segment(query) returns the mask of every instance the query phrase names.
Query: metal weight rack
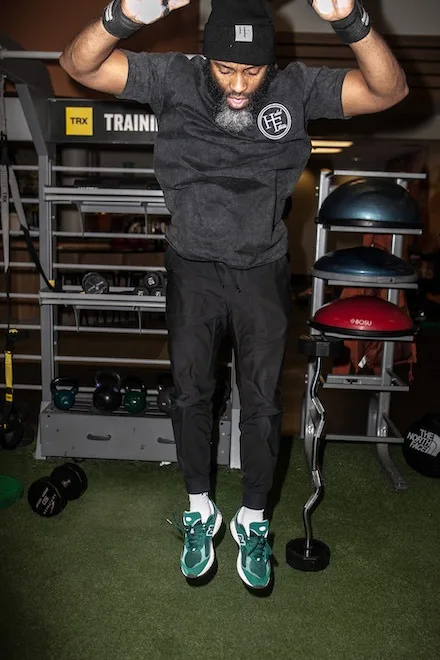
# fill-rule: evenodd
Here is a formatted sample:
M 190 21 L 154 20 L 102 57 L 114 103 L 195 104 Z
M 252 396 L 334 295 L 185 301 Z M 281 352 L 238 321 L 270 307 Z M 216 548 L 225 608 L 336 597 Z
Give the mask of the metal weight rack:
M 19 59 L 58 59 L 59 53 L 7 50 L 0 45 L 0 70 L 15 83 L 19 99 L 6 99 L 9 128 L 33 142 L 38 157 L 39 255 L 42 268 L 50 282 L 55 282 L 62 271 L 164 271 L 164 267 L 66 263 L 59 259 L 58 240 L 75 238 L 82 240 L 111 239 L 163 241 L 166 236 L 150 231 L 150 215 L 169 215 L 159 184 L 140 188 L 100 188 L 95 185 L 63 185 L 63 177 L 98 175 L 139 175 L 154 180 L 154 170 L 146 168 L 74 167 L 57 165 L 58 149 L 66 145 L 97 148 L 101 145 L 122 145 L 126 151 L 135 145 L 154 145 L 157 123 L 145 107 L 83 99 L 52 99 L 46 69 L 40 61 L 25 67 L 16 65 Z M 115 333 L 127 335 L 166 335 L 168 331 L 158 323 L 144 322 L 147 315 L 164 315 L 166 297 L 136 296 L 123 293 L 128 287 L 110 287 L 108 294 L 85 294 L 79 285 L 64 285 L 61 290 L 51 290 L 40 277 L 40 292 L 35 294 L 40 304 L 40 323 L 34 326 L 41 331 L 41 379 L 42 401 L 40 410 L 36 457 L 42 459 L 53 456 L 170 462 L 177 461 L 171 420 L 159 410 L 156 403 L 157 389 L 147 390 L 148 407 L 144 414 L 131 415 L 122 409 L 112 413 L 101 413 L 92 404 L 93 387 L 80 386 L 73 409 L 62 411 L 53 406 L 50 386 L 52 379 L 58 376 L 60 364 L 91 364 L 98 369 L 129 365 L 159 367 L 166 370 L 170 360 L 161 359 L 67 355 L 59 353 L 59 339 L 63 333 Z M 232 395 L 219 422 L 217 452 L 217 463 L 240 468 L 239 447 L 239 403 L 233 358 L 230 365 Z M 101 213 L 142 216 L 145 221 L 143 234 L 87 231 L 86 213 Z M 85 327 L 81 325 L 81 312 L 86 309 L 129 311 L 137 316 L 138 328 Z M 56 225 L 60 209 L 66 206 L 76 208 L 79 220 L 79 232 L 63 231 Z M 68 120 L 72 113 L 93 118 L 87 134 L 72 132 Z M 58 311 L 66 307 L 73 310 L 74 324 L 60 322 Z M 108 113 L 118 113 L 118 130 L 105 119 Z M 131 121 L 135 113 L 143 116 L 142 121 Z M 120 132 L 120 126 L 130 125 L 130 131 Z M 39 83 L 43 76 L 46 82 L 41 89 Z
M 323 385 L 324 389 L 339 389 L 348 392 L 352 390 L 370 392 L 367 428 L 365 435 L 326 434 L 326 441 L 340 441 L 376 443 L 378 460 L 391 478 L 395 490 L 407 490 L 407 484 L 390 456 L 389 444 L 403 444 L 403 438 L 390 417 L 390 406 L 392 392 L 409 392 L 409 386 L 393 372 L 394 362 L 394 341 L 388 338 L 376 338 L 383 343 L 381 375 L 347 375 L 328 374 Z M 403 237 L 410 234 L 417 235 L 422 234 L 422 229 L 409 229 L 404 227 L 396 229 L 374 227 L 368 231 L 364 227 L 331 225 L 325 226 L 317 222 L 315 262 L 327 253 L 330 232 L 342 232 L 384 234 L 392 236 L 390 253 L 401 258 L 403 253 Z M 387 178 L 406 188 L 410 179 L 426 179 L 426 174 L 340 170 L 331 171 L 325 170 L 320 173 L 318 192 L 318 214 L 325 199 L 338 185 L 338 177 L 364 177 Z M 398 304 L 399 290 L 417 288 L 417 283 L 385 284 L 366 280 L 360 282 L 325 279 L 314 276 L 312 280 L 312 287 L 310 317 L 314 316 L 324 303 L 325 284 L 349 287 L 360 287 L 387 289 L 387 301 Z M 301 424 L 301 433 L 304 438 L 306 458 L 310 466 L 314 429 L 313 404 L 310 397 L 310 388 L 306 387 L 303 405 Z M 306 373 L 306 383 L 313 382 L 315 365 L 309 364 Z M 329 332 L 331 336 L 350 339 L 348 335 Z M 414 336 L 404 336 L 395 341 L 413 341 Z M 320 334 L 318 330 L 310 328 L 311 335 Z
M 164 314 L 166 297 L 140 296 L 120 293 L 121 287 L 110 287 L 108 294 L 86 294 L 77 286 L 65 286 L 61 292 L 44 289 L 40 292 L 41 315 L 43 402 L 40 418 L 38 452 L 40 456 L 67 456 L 95 458 L 156 461 L 176 461 L 174 438 L 170 419 L 160 412 L 156 405 L 157 390 L 147 391 L 149 404 L 146 413 L 132 416 L 120 409 L 111 413 L 99 412 L 93 407 L 91 393 L 83 387 L 72 409 L 67 412 L 58 410 L 45 396 L 51 397 L 48 389 L 51 381 L 57 374 L 57 363 L 69 361 L 103 366 L 128 364 L 132 365 L 169 367 L 169 360 L 141 358 L 122 358 L 90 356 L 61 356 L 56 353 L 57 335 L 55 327 L 55 308 L 68 305 L 73 309 L 78 332 L 80 312 L 85 309 L 130 310 L 138 315 L 138 330 L 140 334 L 166 334 L 165 329 L 143 328 L 144 314 Z M 74 237 L 92 239 L 107 237 L 163 241 L 166 236 L 149 231 L 150 214 L 168 214 L 161 190 L 122 189 L 118 190 L 88 187 L 61 187 L 50 184 L 58 173 L 72 173 L 76 168 L 48 164 L 48 181 L 42 191 L 46 212 L 40 219 L 40 243 L 44 237 L 45 253 L 42 257 L 42 265 L 51 280 L 59 270 L 73 269 L 85 271 L 105 271 L 120 270 L 120 266 L 96 264 L 67 264 L 56 261 L 57 241 L 61 238 Z M 103 211 L 113 214 L 144 214 L 146 231 L 142 234 L 121 234 L 84 231 L 84 215 L 91 211 Z M 74 204 L 81 218 L 82 232 L 53 231 L 53 223 L 58 206 Z M 217 463 L 228 465 L 231 428 L 230 406 L 220 422 Z M 81 174 L 114 174 L 127 173 L 123 168 L 78 168 Z M 166 270 L 156 266 L 135 266 L 134 270 L 142 272 Z M 151 176 L 155 172 L 150 169 L 136 169 L 129 172 Z M 107 328 L 102 326 L 99 331 L 106 334 Z

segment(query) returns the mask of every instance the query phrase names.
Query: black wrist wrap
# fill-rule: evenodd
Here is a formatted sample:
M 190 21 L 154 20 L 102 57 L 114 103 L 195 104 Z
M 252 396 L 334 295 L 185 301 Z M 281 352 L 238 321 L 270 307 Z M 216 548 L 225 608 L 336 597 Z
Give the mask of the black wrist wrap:
M 104 10 L 102 18 L 104 29 L 112 35 L 120 39 L 124 39 L 130 36 L 139 30 L 142 26 L 142 24 L 135 22 L 130 19 L 122 12 L 121 5 L 121 0 L 112 0 Z
M 349 15 L 343 19 L 332 21 L 329 23 L 344 43 L 349 44 L 354 43 L 361 40 L 368 35 L 371 29 L 371 23 L 369 15 L 364 8 L 360 0 L 356 0 L 355 7 Z

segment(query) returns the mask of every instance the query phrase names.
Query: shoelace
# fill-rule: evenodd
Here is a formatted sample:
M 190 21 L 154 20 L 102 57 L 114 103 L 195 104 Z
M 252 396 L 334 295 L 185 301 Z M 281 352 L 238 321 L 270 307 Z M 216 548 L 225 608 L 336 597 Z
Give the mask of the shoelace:
M 185 541 L 185 543 L 191 551 L 197 550 L 203 545 L 206 531 L 206 525 L 200 522 L 190 526 L 185 525 L 174 513 L 172 520 L 167 519 L 167 522 L 177 529 L 181 536 Z
M 253 560 L 257 561 L 261 561 L 262 558 L 266 562 L 272 553 L 272 549 L 267 541 L 266 537 L 252 534 L 246 542 L 246 552 Z

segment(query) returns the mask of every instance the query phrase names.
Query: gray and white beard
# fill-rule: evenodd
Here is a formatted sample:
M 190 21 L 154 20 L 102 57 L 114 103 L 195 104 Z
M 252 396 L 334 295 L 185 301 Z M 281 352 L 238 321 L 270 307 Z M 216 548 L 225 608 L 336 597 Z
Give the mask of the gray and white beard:
M 231 133 L 238 133 L 253 124 L 266 96 L 270 83 L 276 74 L 276 66 L 273 65 L 269 66 L 265 77 L 260 87 L 252 94 L 248 95 L 249 103 L 247 107 L 239 110 L 230 108 L 227 100 L 227 96 L 219 86 L 210 72 L 209 61 L 206 59 L 205 68 L 205 74 L 208 88 L 215 102 L 214 119 L 215 123 L 225 130 Z
M 224 99 L 223 97 L 222 106 L 215 116 L 215 123 L 225 130 L 226 130 L 232 133 L 237 133 L 249 127 L 253 122 L 253 113 L 247 107 L 240 110 L 230 108 L 225 97 Z

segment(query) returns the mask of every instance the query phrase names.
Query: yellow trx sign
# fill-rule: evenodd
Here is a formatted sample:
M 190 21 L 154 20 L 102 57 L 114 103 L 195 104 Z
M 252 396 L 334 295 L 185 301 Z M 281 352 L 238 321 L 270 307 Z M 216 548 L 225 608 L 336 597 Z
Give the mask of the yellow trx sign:
M 82 107 L 65 107 L 65 135 L 86 135 L 93 136 L 93 108 L 89 107 L 86 108 Z

